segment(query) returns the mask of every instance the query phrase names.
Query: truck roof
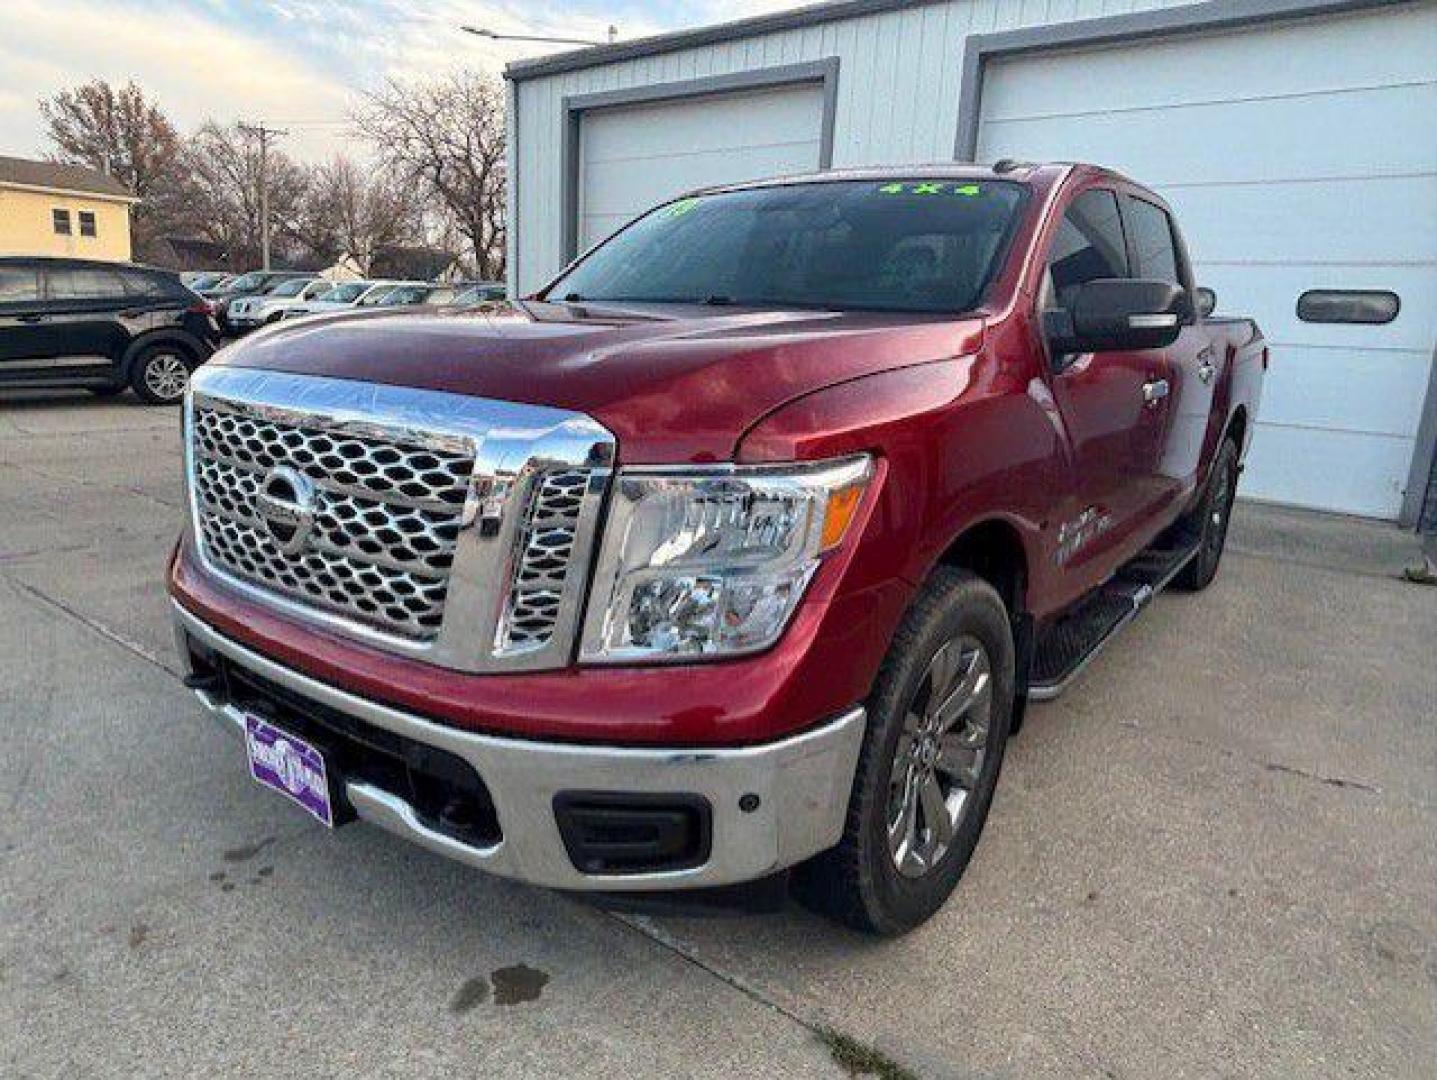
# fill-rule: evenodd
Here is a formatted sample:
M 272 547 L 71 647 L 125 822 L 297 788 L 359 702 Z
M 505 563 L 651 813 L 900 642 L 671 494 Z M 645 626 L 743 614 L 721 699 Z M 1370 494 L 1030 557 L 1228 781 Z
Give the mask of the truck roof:
M 1107 175 L 1126 180 L 1120 173 L 1102 166 L 1076 162 L 1029 162 L 1004 159 L 990 164 L 977 164 L 948 162 L 839 169 L 783 176 L 703 188 L 687 193 L 693 195 L 781 186 L 852 181 L 923 180 L 969 181 L 974 180 L 1018 180 L 1046 187 L 1055 184 L 1072 171 Z

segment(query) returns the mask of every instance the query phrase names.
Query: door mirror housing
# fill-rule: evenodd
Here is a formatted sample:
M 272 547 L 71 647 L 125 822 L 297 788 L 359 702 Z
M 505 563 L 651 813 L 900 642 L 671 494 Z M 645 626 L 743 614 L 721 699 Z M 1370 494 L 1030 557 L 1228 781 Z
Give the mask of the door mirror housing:
M 1069 307 L 1045 311 L 1043 321 L 1050 348 L 1056 357 L 1066 354 L 1163 348 L 1175 341 L 1182 325 L 1192 317 L 1191 303 L 1185 290 L 1176 284 L 1160 281 L 1124 279 L 1097 279 L 1076 288 Z
M 1195 290 L 1196 296 L 1196 304 L 1199 316 L 1206 318 L 1212 314 L 1215 309 L 1217 301 L 1217 296 L 1214 290 L 1204 287 L 1199 287 Z

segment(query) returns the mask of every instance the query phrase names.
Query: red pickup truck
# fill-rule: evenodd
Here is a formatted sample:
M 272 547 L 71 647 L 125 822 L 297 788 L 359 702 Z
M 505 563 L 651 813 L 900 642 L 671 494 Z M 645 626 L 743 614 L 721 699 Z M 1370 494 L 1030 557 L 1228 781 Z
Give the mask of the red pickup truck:
M 1158 196 L 1116 173 L 1086 165 L 1001 163 L 990 168 L 951 166 L 833 173 L 703 191 L 656 208 L 580 258 L 546 289 L 507 308 L 350 314 L 275 327 L 228 348 L 193 376 L 184 419 L 189 521 L 168 578 L 187 685 L 246 744 L 250 773 L 332 826 L 358 816 L 480 869 L 554 888 L 632 894 L 788 879 L 805 900 L 854 926 L 885 934 L 911 929 L 943 905 L 976 848 L 1009 739 L 1029 702 L 1055 697 L 1105 641 L 1166 584 L 1201 590 L 1216 574 L 1268 353 L 1250 320 L 1211 320 L 1171 212 Z

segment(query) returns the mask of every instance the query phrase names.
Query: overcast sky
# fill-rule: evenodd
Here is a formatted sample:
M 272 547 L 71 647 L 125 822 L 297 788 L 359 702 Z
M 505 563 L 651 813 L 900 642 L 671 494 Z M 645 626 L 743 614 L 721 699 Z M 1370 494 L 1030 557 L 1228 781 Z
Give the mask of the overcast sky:
M 612 22 L 624 39 L 796 6 L 803 0 L 615 0 L 605 3 L 588 0 L 57 0 L 0 0 L 0 154 L 40 157 L 47 149 L 37 107 L 37 99 L 93 78 L 138 82 L 184 131 L 205 120 L 266 119 L 291 129 L 285 148 L 304 161 L 325 158 L 345 144 L 343 121 L 362 91 L 389 77 L 412 79 L 468 64 L 499 72 L 508 60 L 543 55 L 551 47 L 489 42 L 456 31 L 461 22 L 509 32 L 602 38 Z

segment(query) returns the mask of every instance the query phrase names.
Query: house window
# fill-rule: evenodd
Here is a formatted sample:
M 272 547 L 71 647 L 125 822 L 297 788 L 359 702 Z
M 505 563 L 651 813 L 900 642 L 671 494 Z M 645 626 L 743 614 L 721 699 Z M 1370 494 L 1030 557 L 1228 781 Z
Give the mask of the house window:
M 78 211 L 79 234 L 83 237 L 88 237 L 93 238 L 97 236 L 96 215 L 94 211 Z
M 53 228 L 55 233 L 59 235 L 70 235 L 72 231 L 70 214 L 69 210 L 63 209 L 53 209 L 52 214 Z

